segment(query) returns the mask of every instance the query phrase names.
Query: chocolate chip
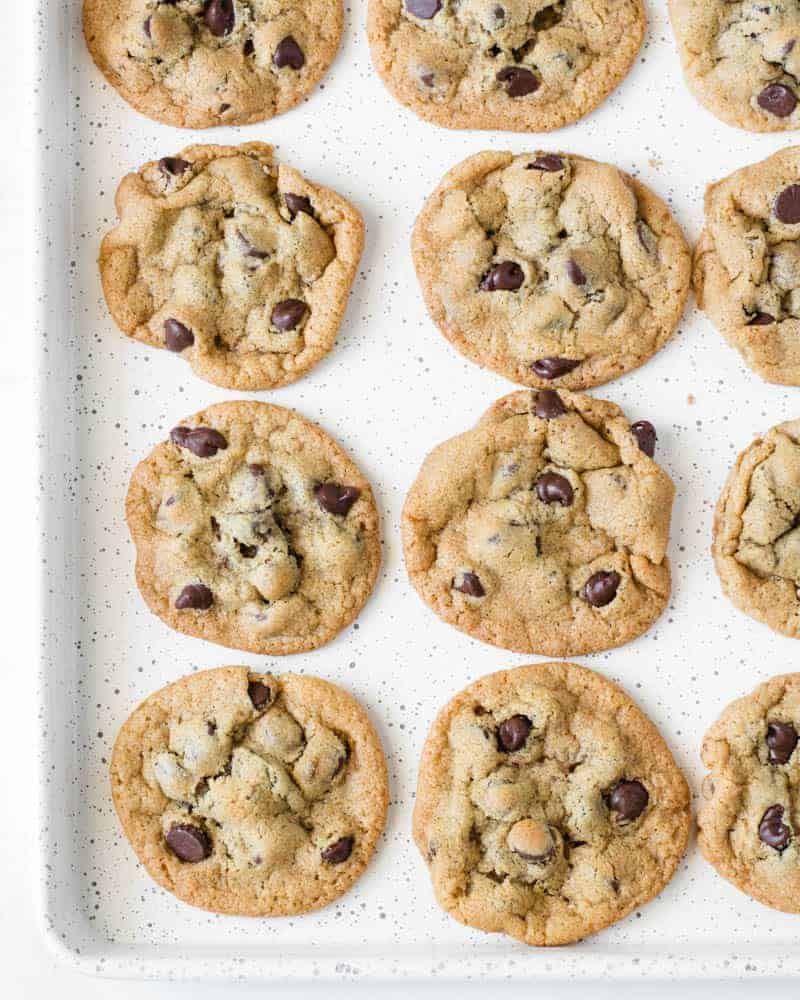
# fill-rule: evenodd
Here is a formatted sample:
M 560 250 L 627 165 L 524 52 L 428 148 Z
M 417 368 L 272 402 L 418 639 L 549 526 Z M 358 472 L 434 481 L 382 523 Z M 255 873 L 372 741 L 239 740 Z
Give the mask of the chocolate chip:
M 619 574 L 614 571 L 600 571 L 590 576 L 580 591 L 580 597 L 593 607 L 604 607 L 614 600 L 621 581 Z
M 581 360 L 557 357 L 546 357 L 538 360 L 532 363 L 531 367 L 535 374 L 542 378 L 549 380 L 555 379 L 572 371 L 580 364 Z
M 313 217 L 313 209 L 310 201 L 308 197 L 292 193 L 284 193 L 284 200 L 293 220 L 297 214 L 301 212 L 305 213 Z
M 640 450 L 648 456 L 652 458 L 654 455 L 657 439 L 657 434 L 653 424 L 646 420 L 638 421 L 631 425 L 631 431 L 636 440 Z
M 767 809 L 761 819 L 758 829 L 759 838 L 763 843 L 781 853 L 789 844 L 791 840 L 791 830 L 783 821 L 784 807 L 776 804 Z
M 586 284 L 587 278 L 585 274 L 577 262 L 570 258 L 567 262 L 566 267 L 567 274 L 571 282 L 578 286 L 582 286 Z
M 441 0 L 405 0 L 405 6 L 407 11 L 419 19 L 428 20 L 433 18 L 441 9 Z
M 164 157 L 159 160 L 158 166 L 162 173 L 171 176 L 179 176 L 191 167 L 191 163 L 180 158 L 174 157 Z
M 746 325 L 751 326 L 762 326 L 774 324 L 775 319 L 771 314 L 759 311 L 750 317 Z
M 210 32 L 215 36 L 220 37 L 230 34 L 235 24 L 235 10 L 233 0 L 209 0 L 204 11 L 204 21 Z
M 351 855 L 354 844 L 354 838 L 351 836 L 347 836 L 340 839 L 321 851 L 321 856 L 324 861 L 330 864 L 340 864 L 346 861 Z
M 420 75 L 420 80 L 426 87 L 431 88 L 434 86 L 435 79 L 434 72 L 429 71 L 425 72 Z
M 148 38 L 151 38 L 151 25 L 152 17 L 148 16 L 143 23 L 143 28 L 144 32 Z
M 460 583 L 453 583 L 453 589 L 470 596 L 479 598 L 485 596 L 485 591 L 478 576 L 472 572 L 466 572 L 461 575 Z
M 795 224 L 800 222 L 800 184 L 792 184 L 783 190 L 776 199 L 774 207 L 774 211 L 778 220 L 786 224 Z
M 496 75 L 497 81 L 505 84 L 505 92 L 512 98 L 522 97 L 535 92 L 540 86 L 539 81 L 531 71 L 522 67 L 508 66 L 500 70 Z
M 301 69 L 305 63 L 305 57 L 303 52 L 296 40 L 292 35 L 288 35 L 279 42 L 273 54 L 272 61 L 274 66 L 279 69 L 287 67 L 297 71 Z
M 248 559 L 254 558 L 258 552 L 258 546 L 239 542 L 237 546 L 242 557 Z
M 506 16 L 506 12 L 504 8 L 500 5 L 496 5 L 493 10 L 493 15 L 496 21 L 501 22 L 505 20 Z
M 178 446 L 189 450 L 199 457 L 206 458 L 214 456 L 218 451 L 227 449 L 228 443 L 225 437 L 215 429 L 205 427 L 191 428 L 180 426 L 173 429 L 170 433 L 170 440 Z
M 564 162 L 562 158 L 555 154 L 545 154 L 537 156 L 535 160 L 527 165 L 526 169 L 533 169 L 546 172 L 561 172 L 564 168 Z
M 526 716 L 519 714 L 511 717 L 500 724 L 497 734 L 499 748 L 506 752 L 514 752 L 520 750 L 525 744 L 532 728 L 532 723 Z
M 644 811 L 649 801 L 649 794 L 647 790 L 638 780 L 622 780 L 612 789 L 608 800 L 609 808 L 616 813 L 620 821 L 629 822 L 639 817 Z
M 308 310 L 307 304 L 297 299 L 291 298 L 279 302 L 273 309 L 271 315 L 271 324 L 284 333 L 295 329 L 302 321 Z
M 247 39 L 244 44 L 243 49 L 243 53 L 246 57 L 251 55 L 255 52 L 255 47 L 252 39 Z
M 262 260 L 270 258 L 270 252 L 260 250 L 254 246 L 247 236 L 241 230 L 237 230 L 237 235 L 243 247 L 245 256 L 251 258 Z
M 515 291 L 522 286 L 525 276 L 523 270 L 516 262 L 506 260 L 500 262 L 487 272 L 481 280 L 479 286 L 480 290 L 493 292 L 498 290 Z
M 541 419 L 553 419 L 565 414 L 567 412 L 561 399 L 555 390 L 547 389 L 541 389 L 537 394 L 534 409 L 534 414 Z
M 798 742 L 798 735 L 793 725 L 777 721 L 770 721 L 768 725 L 766 740 L 768 748 L 768 759 L 770 763 L 780 765 L 786 764 L 792 755 Z
M 797 98 L 791 89 L 781 84 L 770 84 L 759 93 L 757 100 L 758 105 L 764 110 L 776 117 L 783 118 L 789 117 L 794 111 L 797 105 Z
M 537 495 L 540 500 L 547 504 L 557 503 L 564 507 L 572 506 L 574 498 L 574 491 L 568 479 L 558 473 L 548 472 L 539 477 L 535 485 Z
M 174 318 L 168 318 L 164 324 L 165 344 L 168 350 L 178 353 L 193 345 L 195 339 L 191 330 Z
M 212 852 L 212 843 L 206 831 L 200 827 L 192 824 L 175 824 L 170 828 L 165 837 L 168 847 L 180 860 L 189 863 L 197 863 L 209 857 Z
M 314 494 L 321 507 L 329 513 L 339 515 L 346 515 L 359 497 L 362 492 L 357 487 L 349 486 L 343 486 L 337 483 L 330 482 L 318 484 L 314 489 Z
M 207 610 L 212 607 L 214 600 L 212 591 L 205 584 L 189 584 L 184 587 L 178 596 L 174 605 L 176 609 L 181 610 L 189 609 L 198 610 Z
M 258 709 L 269 703 L 271 696 L 271 690 L 267 685 L 260 681 L 250 681 L 248 685 L 248 694 L 254 707 Z

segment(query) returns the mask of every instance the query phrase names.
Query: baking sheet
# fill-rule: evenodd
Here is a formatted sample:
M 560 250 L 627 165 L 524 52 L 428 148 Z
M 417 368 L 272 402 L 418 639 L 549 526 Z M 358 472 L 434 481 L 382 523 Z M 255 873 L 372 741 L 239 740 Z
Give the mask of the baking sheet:
M 792 142 L 790 136 L 749 135 L 719 123 L 691 99 L 681 80 L 663 3 L 649 2 L 650 31 L 631 75 L 596 113 L 574 126 L 543 137 L 446 131 L 423 123 L 389 97 L 371 68 L 365 34 L 366 0 L 349 5 L 342 49 L 323 85 L 299 108 L 271 122 L 239 129 L 186 132 L 153 123 L 128 108 L 95 70 L 81 40 L 79 0 L 37 0 L 40 198 L 37 226 L 42 478 L 43 652 L 41 665 L 42 891 L 46 935 L 65 961 L 90 973 L 145 977 L 430 978 L 718 977 L 796 974 L 798 918 L 765 909 L 720 879 L 701 859 L 693 843 L 674 880 L 655 902 L 604 933 L 572 947 L 540 951 L 460 926 L 437 909 L 424 864 L 409 839 L 418 754 L 433 715 L 450 695 L 486 672 L 536 660 L 481 645 L 440 622 L 419 600 L 405 578 L 399 543 L 399 515 L 404 495 L 429 447 L 471 425 L 492 402 L 515 386 L 457 356 L 427 318 L 410 261 L 408 234 L 423 199 L 452 165 L 480 149 L 563 150 L 610 161 L 644 181 L 669 202 L 692 241 L 700 231 L 704 184 Z M 213 402 L 241 396 L 203 383 L 175 356 L 140 346 L 117 333 L 104 306 L 95 262 L 100 238 L 116 219 L 112 198 L 122 173 L 195 141 L 234 142 L 254 139 L 274 143 L 279 157 L 351 199 L 366 217 L 366 250 L 337 346 L 327 359 L 296 385 L 254 397 L 293 407 L 318 422 L 347 448 L 374 485 L 384 520 L 385 562 L 376 590 L 357 622 L 331 644 L 311 654 L 273 659 L 240 654 L 174 633 L 148 612 L 133 583 L 133 551 L 123 519 L 123 500 L 131 467 L 183 417 Z M 366 704 L 385 744 L 393 790 L 388 825 L 374 862 L 352 891 L 317 915 L 247 921 L 194 911 L 155 886 L 136 863 L 115 822 L 106 769 L 117 728 L 142 697 L 191 670 L 230 663 L 316 673 L 346 687 Z M 768 385 L 751 375 L 691 302 L 676 338 L 647 366 L 593 392 L 623 406 L 631 420 L 650 419 L 660 431 L 657 457 L 671 473 L 678 489 L 670 548 L 675 583 L 669 609 L 649 633 L 622 649 L 579 659 L 622 684 L 657 723 L 697 792 L 701 735 L 726 703 L 772 674 L 791 669 L 798 646 L 741 615 L 721 596 L 709 553 L 712 508 L 732 458 L 761 430 L 798 414 L 797 391 Z

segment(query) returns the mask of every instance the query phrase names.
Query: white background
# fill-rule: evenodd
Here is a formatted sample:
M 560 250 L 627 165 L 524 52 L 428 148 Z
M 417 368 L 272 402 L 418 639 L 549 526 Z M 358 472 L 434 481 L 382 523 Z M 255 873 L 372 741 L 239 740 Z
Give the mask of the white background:
M 35 402 L 33 395 L 34 344 L 27 295 L 29 268 L 22 251 L 30 249 L 31 218 L 26 214 L 24 194 L 35 173 L 29 158 L 33 75 L 23 42 L 31 36 L 25 3 L 4 4 L 5 59 L 0 69 L 3 84 L 0 114 L 6 139 L 0 173 L 3 224 L 0 229 L 4 348 L 0 362 L 0 435 L 3 477 L 0 499 L 2 569 L 0 587 L 4 642 L 2 651 L 4 708 L 0 730 L 3 781 L 0 847 L 4 876 L 0 926 L 1 978 L 13 997 L 108 997 L 173 996 L 212 997 L 230 995 L 234 987 L 110 982 L 86 978 L 60 968 L 47 952 L 36 915 L 35 799 L 36 783 L 34 751 L 37 710 L 34 687 L 37 638 L 38 541 L 34 514 L 36 502 Z M 510 997 L 526 995 L 604 997 L 630 990 L 638 997 L 674 992 L 657 984 L 636 982 L 633 986 L 606 984 L 571 986 L 496 985 L 488 987 Z M 775 669 L 788 669 L 794 646 L 745 623 L 745 648 L 751 656 L 766 650 L 768 662 L 753 665 L 752 682 L 770 672 L 768 664 L 776 660 Z M 330 998 L 406 994 L 411 988 L 424 997 L 424 987 L 407 984 L 382 988 L 357 984 L 292 987 L 287 996 L 318 995 Z M 744 379 L 758 401 L 752 423 L 755 428 L 785 417 L 786 392 L 777 389 L 774 396 Z M 688 335 L 713 337 L 696 317 L 678 345 L 672 344 L 662 362 L 678 374 Z M 734 380 L 741 375 L 736 357 L 713 338 L 705 365 L 720 355 L 723 374 Z M 780 143 L 762 144 L 743 136 L 742 152 L 730 167 L 765 154 Z M 747 690 L 747 671 L 740 671 L 704 714 L 709 715 L 732 694 Z M 760 936 L 777 920 L 770 911 L 756 907 L 744 910 Z M 621 392 L 609 386 L 607 396 L 625 402 L 643 395 L 629 376 Z M 716 404 L 698 391 L 694 419 L 717 416 Z M 485 994 L 483 988 L 438 986 L 436 996 Z M 674 143 L 666 130 L 658 153 L 677 170 Z M 644 146 L 626 156 L 608 156 L 630 169 L 630 161 L 649 154 Z M 696 987 L 680 986 L 681 996 L 708 994 L 708 983 Z M 653 183 L 663 196 L 671 190 L 663 170 Z M 723 990 L 725 996 L 745 995 L 746 987 L 728 983 Z M 678 455 L 670 453 L 681 473 L 688 477 L 695 463 L 678 461 Z M 702 383 L 697 356 L 692 356 L 693 388 Z M 711 132 L 717 128 L 699 108 L 696 115 Z M 266 992 L 265 986 L 236 987 L 236 992 Z M 557 148 L 561 137 L 541 140 L 541 144 Z M 729 145 L 736 147 L 735 134 L 722 132 Z M 269 984 L 270 995 L 282 995 L 276 984 Z M 712 498 L 719 483 L 709 483 L 708 497 Z M 351 22 L 348 31 L 361 33 L 362 26 Z M 696 745 L 701 734 L 693 731 L 687 735 Z M 671 976 L 680 975 L 679 967 L 666 967 Z M 768 404 L 779 397 L 782 405 L 777 410 Z M 431 348 L 441 353 L 447 350 L 435 341 Z M 471 148 L 491 145 L 489 138 Z M 418 336 L 437 337 L 431 329 Z M 464 366 L 457 362 L 454 370 L 462 374 Z M 524 149 L 524 141 L 507 144 Z M 694 526 L 683 524 L 686 535 Z M 796 985 L 786 995 L 797 995 Z

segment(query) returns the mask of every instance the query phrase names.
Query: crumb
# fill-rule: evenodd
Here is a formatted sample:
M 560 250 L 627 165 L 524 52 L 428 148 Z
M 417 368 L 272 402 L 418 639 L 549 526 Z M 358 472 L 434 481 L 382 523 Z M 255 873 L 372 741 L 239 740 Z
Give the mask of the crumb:
M 687 397 L 687 402 L 689 405 L 693 405 L 696 401 L 695 397 L 694 395 L 690 393 Z

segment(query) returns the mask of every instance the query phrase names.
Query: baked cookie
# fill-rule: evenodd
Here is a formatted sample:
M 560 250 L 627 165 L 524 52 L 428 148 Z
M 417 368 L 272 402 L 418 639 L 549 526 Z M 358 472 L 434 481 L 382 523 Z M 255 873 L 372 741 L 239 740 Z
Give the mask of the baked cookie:
M 503 932 L 529 945 L 558 945 L 573 942 L 613 924 L 657 895 L 671 879 L 686 847 L 691 819 L 687 784 L 655 726 L 622 690 L 599 674 L 571 663 L 556 662 L 521 667 L 485 676 L 454 697 L 437 716 L 422 753 L 413 823 L 414 838 L 429 866 L 437 901 L 458 921 L 485 931 Z
M 724 594 L 741 610 L 777 631 L 794 638 L 800 637 L 800 419 L 778 425 L 753 442 L 738 456 L 717 504 L 714 520 L 713 556 Z
M 372 590 L 380 563 L 379 517 L 370 486 L 348 455 L 320 428 L 291 410 L 258 402 L 235 401 L 214 405 L 180 423 L 133 471 L 126 502 L 127 520 L 136 549 L 136 582 L 150 609 L 175 630 L 229 647 L 261 654 L 276 655 L 308 651 L 328 642 L 357 616 Z
M 519 652 L 559 656 L 578 655 L 618 646 L 644 633 L 666 607 L 670 591 L 670 571 L 666 553 L 674 488 L 669 476 L 652 460 L 657 432 L 647 420 L 631 425 L 617 405 L 585 396 L 548 389 L 516 392 L 497 401 L 474 428 L 438 446 L 427 458 L 407 497 L 402 518 L 404 554 L 410 579 L 424 601 L 444 620 L 477 639 Z
M 256 390 L 286 385 L 298 379 L 324 357 L 334 345 L 363 247 L 363 222 L 357 210 L 335 192 L 307 181 L 292 167 L 274 164 L 271 147 L 256 142 L 237 146 L 189 146 L 176 156 L 151 162 L 122 180 L 115 199 L 120 222 L 101 242 L 99 265 L 106 301 L 117 326 L 132 339 L 180 354 L 200 377 L 225 388 Z
M 505 130 L 523 132 L 548 131 L 576 121 L 597 107 L 627 74 L 643 41 L 647 18 L 640 0 L 457 0 L 369 0 L 368 35 L 375 66 L 393 96 L 423 118 L 449 128 Z
M 737 349 L 748 366 L 769 382 L 790 385 L 800 385 L 800 145 L 781 150 L 764 160 L 739 170 L 707 188 L 705 198 L 705 227 L 696 246 L 694 260 L 694 285 L 698 303 L 732 347 Z
M 702 786 L 703 798 L 698 816 L 699 844 L 706 859 L 728 880 L 758 901 L 783 911 L 800 913 L 800 811 L 797 806 L 800 777 L 800 752 L 795 752 L 800 728 L 800 673 L 778 676 L 760 685 L 752 693 L 731 703 L 704 737 L 702 759 L 709 772 Z
M 118 93 L 136 110 L 164 124 L 189 128 L 247 124 L 264 120 L 291 109 L 308 95 L 333 62 L 344 26 L 342 0 L 125 0 L 83 0 L 83 26 L 88 48 L 98 68 Z
M 641 184 L 614 167 L 569 154 L 486 152 L 468 158 L 449 172 L 425 204 L 412 233 L 412 253 L 425 301 L 434 322 L 453 345 L 471 360 L 524 385 L 544 386 L 553 383 L 573 390 L 598 385 L 641 365 L 667 343 L 680 319 L 690 283 L 690 253 L 680 229 L 661 200 Z
M 781 131 L 800 127 L 798 100 L 800 93 L 800 9 L 793 0 L 669 0 L 669 10 L 685 78 L 690 89 L 699 102 L 718 118 L 730 125 L 756 132 Z
M 124 723 L 114 746 L 111 768 L 113 798 L 123 829 L 141 863 L 157 883 L 187 903 L 220 913 L 253 916 L 291 915 L 318 909 L 348 890 L 368 864 L 384 825 L 388 801 L 387 770 L 377 734 L 360 704 L 342 689 L 317 678 L 292 674 L 254 674 L 241 665 L 193 673 L 149 696 Z

